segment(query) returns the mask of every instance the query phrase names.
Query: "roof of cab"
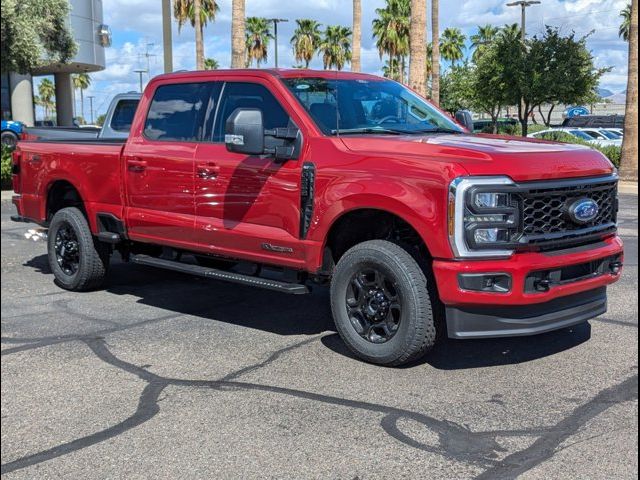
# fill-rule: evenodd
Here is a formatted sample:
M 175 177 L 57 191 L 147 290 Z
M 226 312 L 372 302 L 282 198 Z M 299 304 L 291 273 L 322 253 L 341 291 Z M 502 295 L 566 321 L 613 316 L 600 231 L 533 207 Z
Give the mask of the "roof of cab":
M 358 79 L 381 80 L 381 77 L 364 73 L 349 72 L 332 70 L 290 69 L 220 69 L 218 70 L 188 71 L 179 71 L 160 75 L 154 78 L 157 80 L 164 80 L 174 78 L 184 79 L 185 77 L 202 78 L 202 77 L 209 78 L 213 77 L 232 74 L 238 76 L 246 75 L 249 76 L 271 76 L 281 78 L 312 78 L 343 79 Z

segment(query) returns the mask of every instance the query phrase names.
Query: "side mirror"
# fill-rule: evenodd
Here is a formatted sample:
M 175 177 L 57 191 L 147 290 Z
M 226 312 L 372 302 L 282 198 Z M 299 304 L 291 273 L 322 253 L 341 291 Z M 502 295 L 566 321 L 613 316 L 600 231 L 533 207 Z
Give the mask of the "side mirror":
M 250 155 L 260 155 L 265 154 L 263 117 L 261 110 L 249 108 L 237 108 L 228 118 L 225 125 L 225 144 L 228 151 Z
M 471 113 L 467 110 L 460 110 L 455 113 L 455 118 L 458 123 L 463 126 L 472 133 L 474 132 L 474 124 Z

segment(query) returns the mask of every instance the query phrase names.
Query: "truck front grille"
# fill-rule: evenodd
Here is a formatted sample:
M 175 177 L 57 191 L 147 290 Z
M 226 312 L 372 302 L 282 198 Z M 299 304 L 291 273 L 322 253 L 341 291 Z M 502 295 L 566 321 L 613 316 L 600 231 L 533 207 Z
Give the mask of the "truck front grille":
M 521 215 L 521 244 L 541 246 L 564 246 L 568 243 L 577 243 L 616 229 L 618 205 L 617 194 L 617 178 L 608 177 L 604 179 L 587 179 L 583 182 L 577 181 L 534 184 L 522 190 L 518 193 Z M 584 224 L 580 224 L 573 221 L 568 214 L 568 207 L 574 201 L 581 198 L 588 198 L 593 200 L 598 204 L 599 212 L 594 219 Z M 521 184 L 522 188 L 527 184 Z

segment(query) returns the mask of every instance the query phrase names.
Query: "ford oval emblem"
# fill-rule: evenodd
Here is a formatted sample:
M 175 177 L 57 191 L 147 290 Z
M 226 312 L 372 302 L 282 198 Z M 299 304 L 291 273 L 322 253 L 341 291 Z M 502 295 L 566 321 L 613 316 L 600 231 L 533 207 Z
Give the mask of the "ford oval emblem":
M 569 205 L 568 212 L 570 218 L 574 223 L 581 224 L 585 224 L 595 219 L 599 212 L 599 204 L 590 198 L 581 198 L 576 200 Z

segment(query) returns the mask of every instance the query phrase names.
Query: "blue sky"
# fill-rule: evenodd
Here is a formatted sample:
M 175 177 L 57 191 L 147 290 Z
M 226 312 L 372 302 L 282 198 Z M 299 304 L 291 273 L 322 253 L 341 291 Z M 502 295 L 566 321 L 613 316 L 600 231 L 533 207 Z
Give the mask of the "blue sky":
M 163 72 L 162 57 L 161 0 L 103 0 L 104 20 L 112 28 L 113 44 L 107 51 L 107 65 L 106 70 L 92 74 L 92 85 L 85 95 L 95 95 L 94 106 L 97 115 L 105 111 L 112 96 L 116 93 L 138 89 L 138 75 L 133 70 L 147 67 L 147 53 L 151 77 Z M 617 93 L 626 89 L 627 59 L 627 44 L 618 38 L 619 14 L 628 0 L 542 0 L 542 5 L 531 7 L 528 11 L 527 30 L 531 35 L 542 32 L 545 24 L 555 26 L 568 33 L 572 30 L 581 35 L 594 31 L 587 42 L 599 66 L 608 66 L 614 69 L 603 78 L 601 86 Z M 351 0 L 307 0 L 288 2 L 281 0 L 246 0 L 247 16 L 277 17 L 290 19 L 289 23 L 281 24 L 279 30 L 279 54 L 280 66 L 291 66 L 295 64 L 289 40 L 293 31 L 296 18 L 313 18 L 324 24 L 352 25 Z M 467 36 L 474 34 L 478 25 L 488 24 L 501 25 L 520 21 L 520 8 L 506 7 L 507 0 L 441 0 L 440 28 L 460 27 Z M 230 40 L 231 0 L 218 0 L 220 11 L 214 23 L 205 28 L 205 55 L 216 59 L 223 68 L 230 63 Z M 385 0 L 363 0 L 363 25 L 362 52 L 363 70 L 372 73 L 380 73 L 382 64 L 371 35 L 371 22 L 375 15 L 375 9 L 383 6 Z M 194 30 L 187 24 L 179 34 L 175 21 L 173 27 L 174 69 L 193 69 L 195 62 Z M 319 57 L 312 63 L 312 67 L 322 68 Z M 273 43 L 269 51 L 269 67 L 273 60 Z

